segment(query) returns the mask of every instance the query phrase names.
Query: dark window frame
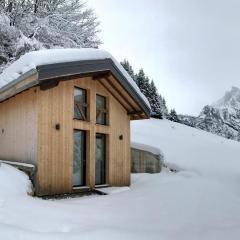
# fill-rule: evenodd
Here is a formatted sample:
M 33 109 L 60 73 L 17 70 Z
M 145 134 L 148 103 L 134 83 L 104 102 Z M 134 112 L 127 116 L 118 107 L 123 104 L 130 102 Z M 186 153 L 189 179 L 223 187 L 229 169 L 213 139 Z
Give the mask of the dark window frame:
M 88 90 L 77 86 L 74 86 L 73 97 L 74 106 L 73 119 L 81 121 L 88 121 L 89 117 L 88 115 L 89 109 L 88 111 L 89 106 L 88 99 Z M 85 101 L 84 103 L 80 105 L 75 103 L 75 89 L 81 90 L 85 92 Z M 77 117 L 75 112 L 75 108 L 76 106 L 79 112 L 78 114 L 82 116 L 82 118 Z
M 74 128 L 73 131 L 73 142 L 75 141 L 74 137 L 74 133 L 77 132 L 82 132 L 83 134 L 83 157 L 82 155 L 83 159 L 83 170 L 82 174 L 84 175 L 82 175 L 83 183 L 80 185 L 74 185 L 72 182 L 72 186 L 73 190 L 75 188 L 87 186 L 87 132 L 86 130 L 78 129 Z M 74 143 L 73 145 L 73 159 L 74 157 Z M 72 180 L 73 182 L 73 179 Z
M 108 162 L 107 155 L 107 135 L 103 133 L 97 132 L 96 131 L 95 138 L 95 145 L 98 137 L 99 139 L 99 135 L 103 140 L 103 146 L 104 144 L 103 153 L 104 165 L 102 170 L 103 170 L 101 177 L 101 183 L 97 184 L 96 181 L 96 164 L 95 167 L 95 186 L 107 185 L 107 160 Z M 98 147 L 96 146 L 95 146 L 96 148 Z M 96 156 L 94 157 L 96 158 Z M 96 159 L 94 160 L 96 161 Z
M 105 96 L 97 93 L 96 96 L 96 124 L 101 125 L 109 125 L 109 120 L 108 115 L 109 117 L 108 101 L 108 97 Z M 105 104 L 104 108 L 99 109 L 98 107 L 97 109 L 97 97 L 100 97 L 104 99 L 105 100 Z M 104 123 L 98 122 L 98 118 L 100 114 L 103 114 L 104 118 Z

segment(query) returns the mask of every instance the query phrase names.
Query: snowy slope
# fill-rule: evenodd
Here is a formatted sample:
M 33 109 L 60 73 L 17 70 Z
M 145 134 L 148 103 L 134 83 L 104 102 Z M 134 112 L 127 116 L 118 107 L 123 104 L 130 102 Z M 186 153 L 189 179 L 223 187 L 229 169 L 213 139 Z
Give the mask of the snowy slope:
M 179 169 L 179 173 L 171 173 L 165 170 L 159 174 L 133 174 L 131 188 L 113 189 L 112 194 L 105 196 L 92 196 L 54 201 L 33 198 L 27 195 L 28 187 L 25 176 L 17 171 L 0 167 L 0 189 L 4 188 L 0 193 L 0 239 L 9 240 L 23 239 L 25 240 L 32 239 L 36 240 L 43 239 L 59 240 L 64 239 L 98 239 L 160 240 L 211 240 L 215 239 L 222 240 L 234 240 L 239 238 L 240 230 L 240 192 L 239 188 L 240 176 L 240 161 L 239 157 L 240 143 L 222 138 L 215 135 L 179 124 L 163 120 L 152 120 L 136 121 L 132 122 L 132 140 L 140 145 L 151 146 L 158 149 L 164 154 L 166 163 L 173 165 Z M 13 196 L 8 194 L 10 190 L 4 187 L 6 182 L 11 189 Z M 11 179 L 18 179 L 17 183 Z
M 239 156 L 240 150 L 240 143 L 231 140 L 227 140 L 216 135 L 180 124 L 165 120 L 161 120 L 151 119 L 152 120 L 134 121 L 132 125 L 132 141 L 147 144 L 160 149 L 163 153 L 165 157 L 165 161 L 170 164 L 176 165 L 180 169 L 198 172 L 199 174 L 203 175 L 207 174 L 211 176 L 216 173 L 217 175 L 236 174 L 240 174 L 240 160 Z M 146 128 L 146 131 L 142 130 Z

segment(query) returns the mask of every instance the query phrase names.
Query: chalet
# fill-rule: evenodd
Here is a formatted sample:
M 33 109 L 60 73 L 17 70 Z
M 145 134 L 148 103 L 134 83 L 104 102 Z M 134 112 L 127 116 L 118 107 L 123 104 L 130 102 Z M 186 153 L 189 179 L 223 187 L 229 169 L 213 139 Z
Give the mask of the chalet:
M 150 110 L 149 103 L 139 90 L 135 83 L 118 62 L 108 53 L 102 50 L 94 49 L 60 49 L 56 50 L 46 50 L 31 52 L 26 54 L 7 68 L 0 76 L 0 159 L 7 161 L 36 165 L 36 173 L 34 178 L 35 192 L 38 196 L 69 193 L 97 188 L 105 186 L 126 186 L 130 185 L 131 158 L 130 153 L 130 120 L 144 119 L 149 118 Z

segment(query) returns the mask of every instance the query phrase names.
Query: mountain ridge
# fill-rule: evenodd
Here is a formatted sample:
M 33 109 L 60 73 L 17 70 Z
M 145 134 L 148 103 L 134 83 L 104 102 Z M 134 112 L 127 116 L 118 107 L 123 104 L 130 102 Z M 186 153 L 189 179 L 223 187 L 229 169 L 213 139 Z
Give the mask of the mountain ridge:
M 179 118 L 182 124 L 183 124 L 210 132 L 229 139 L 240 141 L 240 88 L 233 86 L 230 91 L 226 91 L 223 97 L 218 100 L 212 104 L 204 106 L 198 117 L 186 115 L 179 115 Z

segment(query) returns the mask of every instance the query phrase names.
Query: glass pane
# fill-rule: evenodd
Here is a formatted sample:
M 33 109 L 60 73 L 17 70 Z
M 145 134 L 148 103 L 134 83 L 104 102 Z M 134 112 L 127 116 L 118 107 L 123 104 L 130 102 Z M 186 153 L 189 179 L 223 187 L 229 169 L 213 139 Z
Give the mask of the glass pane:
M 74 145 L 73 168 L 73 186 L 85 186 L 86 162 L 85 156 L 86 158 L 85 137 L 85 133 L 84 131 L 74 130 Z
M 96 134 L 96 158 L 95 175 L 95 184 L 97 185 L 104 184 L 106 183 L 105 178 L 105 135 L 103 134 Z
M 82 120 L 86 120 L 86 111 L 87 113 L 86 104 L 86 90 L 78 88 L 74 88 L 74 118 Z
M 98 95 L 96 97 L 96 123 L 99 124 L 106 125 L 106 98 L 102 96 Z

